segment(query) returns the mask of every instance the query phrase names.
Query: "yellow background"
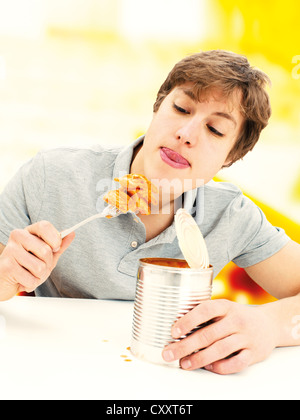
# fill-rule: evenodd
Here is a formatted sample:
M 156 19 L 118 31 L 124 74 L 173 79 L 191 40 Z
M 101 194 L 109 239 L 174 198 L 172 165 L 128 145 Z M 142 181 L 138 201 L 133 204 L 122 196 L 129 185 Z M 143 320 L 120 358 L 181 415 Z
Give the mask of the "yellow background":
M 244 160 L 220 172 L 217 179 L 234 182 L 248 195 L 260 204 L 271 222 L 284 228 L 294 240 L 300 241 L 300 135 L 300 60 L 299 3 L 295 0 L 236 1 L 222 0 L 84 0 L 0 0 L 0 191 L 21 164 L 41 149 L 67 145 L 79 146 L 100 143 L 104 145 L 126 145 L 146 130 L 151 118 L 153 103 L 160 85 L 173 65 L 185 55 L 208 49 L 226 49 L 247 55 L 251 63 L 268 73 L 273 83 L 270 91 L 273 113 L 270 124 L 264 131 L 259 144 Z M 267 301 L 270 297 L 253 287 L 242 271 L 229 264 L 215 281 L 215 297 L 226 297 L 247 303 Z

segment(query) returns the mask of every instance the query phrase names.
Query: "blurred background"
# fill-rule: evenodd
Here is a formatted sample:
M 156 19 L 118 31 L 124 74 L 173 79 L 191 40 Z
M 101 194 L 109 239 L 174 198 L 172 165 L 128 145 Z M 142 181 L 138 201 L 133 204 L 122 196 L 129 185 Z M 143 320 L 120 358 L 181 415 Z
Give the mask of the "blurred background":
M 271 222 L 284 228 L 293 239 L 300 242 L 300 62 L 299 2 L 295 0 L 254 0 L 250 1 L 212 0 L 108 0 L 0 0 L 0 192 L 21 165 L 41 149 L 64 146 L 87 146 L 97 143 L 105 145 L 126 145 L 145 132 L 152 117 L 152 108 L 158 89 L 174 64 L 186 55 L 209 49 L 225 49 L 247 55 L 250 63 L 266 72 L 272 80 L 271 97 L 273 112 L 270 124 L 264 131 L 257 147 L 240 162 L 220 172 L 216 179 L 234 182 L 251 198 L 260 205 Z M 214 297 L 225 297 L 244 303 L 263 303 L 273 299 L 248 279 L 244 272 L 230 263 L 215 280 Z

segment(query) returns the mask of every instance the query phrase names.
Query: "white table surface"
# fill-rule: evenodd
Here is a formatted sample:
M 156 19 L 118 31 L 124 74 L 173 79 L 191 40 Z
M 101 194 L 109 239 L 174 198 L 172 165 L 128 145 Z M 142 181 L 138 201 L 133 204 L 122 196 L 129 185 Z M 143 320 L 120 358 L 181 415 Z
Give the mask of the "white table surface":
M 300 399 L 299 379 L 300 375 L 300 348 L 296 347 L 275 349 L 271 356 L 265 361 L 249 368 L 242 373 L 226 376 L 221 376 L 202 370 L 188 372 L 177 368 L 155 365 L 134 358 L 127 349 L 130 345 L 133 302 L 25 297 L 16 297 L 8 302 L 0 302 L 0 399 L 61 399 L 152 400 L 253 399 Z M 132 361 L 126 361 L 123 356 L 127 356 Z

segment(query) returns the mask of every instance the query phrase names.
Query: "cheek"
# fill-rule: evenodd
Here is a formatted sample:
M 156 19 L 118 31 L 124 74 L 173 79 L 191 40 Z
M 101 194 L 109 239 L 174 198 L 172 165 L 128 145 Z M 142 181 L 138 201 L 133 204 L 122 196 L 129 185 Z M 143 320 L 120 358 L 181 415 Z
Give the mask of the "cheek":
M 205 183 L 212 179 L 222 167 L 227 157 L 227 151 L 221 151 L 217 148 L 210 146 L 204 147 L 196 153 L 195 152 L 195 157 L 193 167 L 193 178 L 199 181 L 203 179 Z
M 163 108 L 161 108 L 158 112 L 154 114 L 150 125 L 148 131 L 149 131 L 157 136 L 162 135 L 160 134 L 170 132 L 176 130 L 176 124 L 178 124 L 176 118 L 176 116 L 169 113 L 165 112 Z
M 221 168 L 226 160 L 229 153 L 232 147 L 231 142 L 221 139 L 210 139 L 204 142 L 199 145 L 199 149 L 198 156 L 201 156 L 202 160 L 210 163 L 213 167 L 217 168 Z

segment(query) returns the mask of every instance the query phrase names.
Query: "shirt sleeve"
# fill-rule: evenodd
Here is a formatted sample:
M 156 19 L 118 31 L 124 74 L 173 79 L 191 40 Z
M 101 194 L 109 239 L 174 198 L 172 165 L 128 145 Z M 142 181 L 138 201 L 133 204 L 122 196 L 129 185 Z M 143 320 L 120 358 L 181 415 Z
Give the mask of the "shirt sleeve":
M 254 204 L 250 199 L 241 193 L 233 202 L 231 206 L 229 218 L 229 226 L 228 245 L 229 259 L 240 267 L 244 268 L 258 263 L 270 257 L 280 250 L 283 246 L 287 244 L 290 239 L 282 228 L 274 227 L 266 218 L 266 217 L 259 207 Z
M 20 169 L 7 185 L 0 196 L 0 243 L 6 245 L 11 231 L 15 229 L 22 229 L 31 224 L 37 221 L 41 206 L 43 201 L 44 187 L 44 165 L 42 153 L 39 153 L 36 157 L 32 159 L 23 166 Z

